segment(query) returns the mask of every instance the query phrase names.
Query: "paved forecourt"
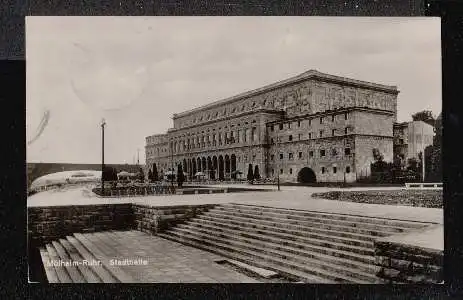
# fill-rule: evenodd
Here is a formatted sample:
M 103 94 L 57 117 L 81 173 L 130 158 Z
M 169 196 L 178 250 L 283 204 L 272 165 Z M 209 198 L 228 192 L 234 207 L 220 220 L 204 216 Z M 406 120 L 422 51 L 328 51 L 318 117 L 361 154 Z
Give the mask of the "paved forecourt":
M 140 259 L 146 262 L 146 264 L 133 265 L 119 265 L 120 269 L 134 279 L 135 282 L 150 283 L 183 283 L 187 282 L 192 283 L 253 283 L 260 282 L 225 266 L 216 263 L 221 257 L 211 253 L 187 246 L 145 233 L 137 231 L 114 231 L 116 232 L 99 233 L 100 236 L 106 238 L 107 242 L 117 254 L 118 260 L 123 263 L 124 259 Z
M 436 225 L 421 232 L 390 236 L 388 239 L 393 242 L 433 249 L 443 249 L 443 209 L 357 203 L 313 198 L 311 193 L 335 190 L 337 188 L 325 188 L 284 186 L 280 191 L 226 193 L 212 194 L 175 195 L 114 198 L 101 198 L 92 193 L 90 187 L 83 187 L 43 192 L 30 196 L 27 203 L 29 207 L 129 203 L 149 205 L 155 207 L 182 205 L 240 203 L 289 209 L 306 210 L 331 213 L 436 223 Z M 114 249 L 117 253 L 148 258 L 149 264 L 145 266 L 124 267 L 125 271 L 131 273 L 132 277 L 136 277 L 136 282 L 257 282 L 252 278 L 248 277 L 222 265 L 215 263 L 217 256 L 207 252 L 137 231 L 129 231 L 116 233 L 107 233 L 113 235 Z M 355 188 L 355 190 L 368 190 L 364 188 Z M 262 186 L 249 186 L 251 187 L 262 188 Z M 275 187 L 266 186 L 267 190 Z M 391 188 L 377 188 L 382 190 Z
M 313 187 L 281 186 L 281 191 L 277 191 L 274 186 L 245 185 L 251 188 L 265 188 L 271 190 L 263 192 L 249 192 L 206 194 L 124 197 L 120 198 L 116 197 L 104 198 L 96 196 L 89 187 L 79 187 L 60 190 L 53 190 L 38 193 L 29 197 L 27 203 L 28 207 L 41 206 L 91 205 L 99 204 L 133 203 L 156 206 L 194 205 L 205 204 L 239 203 L 293 209 L 309 210 L 330 213 L 346 214 L 414 221 L 438 223 L 443 225 L 443 210 L 434 208 L 358 203 L 312 198 L 312 193 L 339 190 L 339 188 Z M 400 189 L 388 187 L 378 187 L 372 190 L 383 190 Z M 373 188 L 353 188 L 344 190 L 371 190 Z M 232 185 L 223 185 L 224 188 Z

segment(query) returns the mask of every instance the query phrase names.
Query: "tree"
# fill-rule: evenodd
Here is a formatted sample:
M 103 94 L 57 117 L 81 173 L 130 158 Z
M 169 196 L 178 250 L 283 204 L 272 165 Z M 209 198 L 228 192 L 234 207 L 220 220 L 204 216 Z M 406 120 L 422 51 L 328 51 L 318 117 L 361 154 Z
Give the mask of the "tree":
M 157 182 L 159 180 L 157 168 L 156 164 L 153 164 L 152 177 L 152 181 Z
M 117 181 L 117 171 L 115 168 L 107 166 L 106 165 L 102 173 L 102 179 L 105 181 Z
M 419 170 L 419 163 L 418 159 L 414 158 L 409 158 L 407 162 L 407 170 L 412 170 L 410 171 L 418 172 Z
M 184 180 L 185 182 L 185 178 L 182 168 L 182 167 L 179 163 L 177 171 L 177 179 L 178 187 L 182 187 Z
M 142 168 L 140 166 L 139 170 L 137 178 L 138 176 L 138 180 L 141 180 L 139 181 L 144 182 L 145 178 L 144 172 Z
M 258 165 L 256 165 L 254 171 L 254 178 L 255 180 L 259 180 L 260 178 L 259 169 Z
M 414 121 L 422 121 L 432 126 L 435 126 L 436 119 L 434 117 L 431 110 L 423 110 L 412 115 L 413 122 Z
M 247 179 L 248 181 L 253 182 L 254 177 L 253 174 L 252 164 L 249 164 L 248 168 Z
M 372 153 L 373 151 L 373 157 L 376 163 L 377 162 L 383 161 L 384 157 L 382 153 L 380 152 L 378 148 L 373 148 Z

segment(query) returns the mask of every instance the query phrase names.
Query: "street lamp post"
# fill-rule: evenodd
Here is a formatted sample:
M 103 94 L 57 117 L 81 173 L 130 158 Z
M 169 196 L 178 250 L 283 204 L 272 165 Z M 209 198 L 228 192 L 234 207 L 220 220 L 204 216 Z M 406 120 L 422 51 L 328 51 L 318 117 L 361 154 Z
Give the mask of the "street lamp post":
M 102 135 L 102 160 L 101 169 L 102 175 L 101 179 L 102 185 L 102 194 L 104 197 L 104 190 L 105 186 L 104 177 L 104 131 L 106 123 L 104 118 L 101 123 Z
M 278 191 L 280 191 L 280 180 L 279 176 L 280 172 L 280 163 L 278 163 L 277 162 L 277 183 Z M 277 142 L 277 149 L 278 157 L 275 158 L 278 160 L 278 162 L 279 162 L 279 153 L 280 148 L 279 139 L 279 135 L 276 136 Z
M 170 173 L 171 179 L 171 185 L 173 188 L 173 180 L 174 182 L 173 178 L 174 170 L 173 155 L 173 140 L 171 143 L 170 149 L 171 147 L 171 175 Z

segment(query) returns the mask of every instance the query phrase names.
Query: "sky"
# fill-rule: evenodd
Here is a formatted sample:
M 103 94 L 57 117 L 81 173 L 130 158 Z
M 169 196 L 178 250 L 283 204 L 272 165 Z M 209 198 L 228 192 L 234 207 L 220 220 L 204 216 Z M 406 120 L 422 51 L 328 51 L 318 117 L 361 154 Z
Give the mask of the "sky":
M 398 122 L 409 121 L 414 112 L 430 109 L 436 117 L 442 110 L 440 18 L 272 17 L 26 17 L 26 61 L 27 83 L 26 118 L 27 162 L 101 163 L 101 120 L 105 118 L 105 163 L 133 163 L 139 154 L 140 163 L 144 163 L 145 136 L 164 132 L 173 126 L 171 115 L 288 78 L 312 69 L 325 73 L 389 85 L 396 85 L 400 91 L 398 98 Z

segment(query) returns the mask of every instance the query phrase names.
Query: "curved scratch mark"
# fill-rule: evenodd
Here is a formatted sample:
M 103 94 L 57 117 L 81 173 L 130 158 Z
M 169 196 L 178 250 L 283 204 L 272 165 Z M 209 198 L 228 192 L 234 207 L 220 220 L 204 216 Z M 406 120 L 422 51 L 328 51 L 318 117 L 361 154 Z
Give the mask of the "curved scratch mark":
M 37 131 L 35 135 L 28 143 L 28 145 L 30 145 L 38 139 L 43 132 L 48 123 L 50 117 L 50 113 L 48 109 L 44 114 L 40 123 L 38 126 Z

